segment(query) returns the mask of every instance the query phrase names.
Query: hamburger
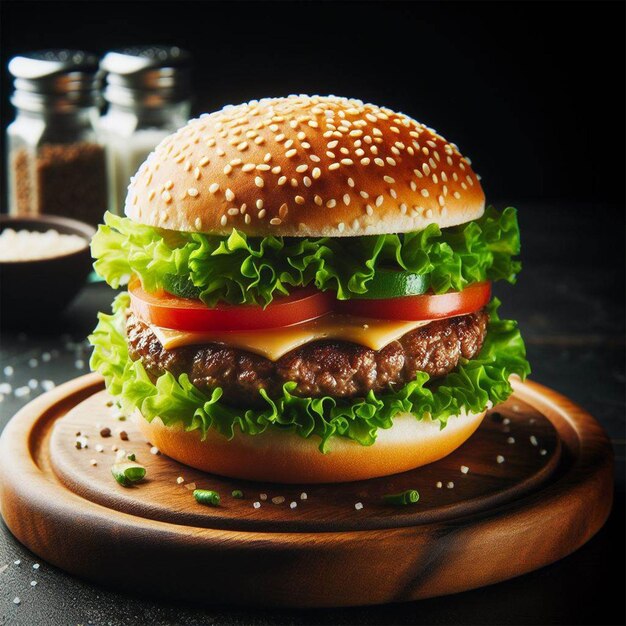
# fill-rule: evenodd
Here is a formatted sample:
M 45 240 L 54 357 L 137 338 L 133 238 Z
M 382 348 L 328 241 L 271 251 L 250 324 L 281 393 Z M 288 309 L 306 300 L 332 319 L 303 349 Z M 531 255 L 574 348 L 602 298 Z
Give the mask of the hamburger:
M 337 97 L 292 96 L 253 101 L 199 117 L 160 143 L 130 181 L 124 217 L 107 214 L 92 242 L 95 270 L 113 287 L 128 286 L 114 301 L 112 315 L 102 314 L 90 339 L 94 349 L 90 366 L 103 375 L 109 392 L 135 419 L 148 440 L 173 459 L 207 472 L 244 479 L 290 483 L 338 482 L 365 479 L 405 471 L 440 459 L 461 445 L 479 426 L 486 410 L 512 394 L 509 376 L 529 374 L 524 345 L 515 322 L 498 318 L 498 300 L 490 298 L 492 281 L 516 281 L 520 243 L 515 209 L 485 208 L 485 195 L 468 159 L 438 133 L 406 115 L 356 100 Z

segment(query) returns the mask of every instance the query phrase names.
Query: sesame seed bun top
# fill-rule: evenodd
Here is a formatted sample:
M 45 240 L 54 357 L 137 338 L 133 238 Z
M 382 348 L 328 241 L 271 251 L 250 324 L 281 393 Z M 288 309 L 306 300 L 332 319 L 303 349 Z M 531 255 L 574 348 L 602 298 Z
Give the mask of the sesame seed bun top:
M 136 222 L 172 230 L 228 234 L 234 227 L 252 236 L 349 236 L 408 232 L 422 229 L 431 222 L 445 227 L 467 222 L 483 215 L 485 196 L 469 161 L 451 144 L 431 129 L 405 115 L 356 100 L 336 97 L 289 96 L 285 98 L 267 99 L 229 107 L 194 120 L 161 142 L 131 180 L 125 211 Z

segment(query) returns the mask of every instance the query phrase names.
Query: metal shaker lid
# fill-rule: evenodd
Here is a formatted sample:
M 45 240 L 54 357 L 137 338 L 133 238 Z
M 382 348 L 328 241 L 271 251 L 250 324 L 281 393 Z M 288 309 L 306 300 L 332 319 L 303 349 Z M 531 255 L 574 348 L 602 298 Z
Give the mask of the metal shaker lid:
M 191 58 L 188 52 L 175 46 L 136 46 L 108 52 L 101 61 L 100 68 L 106 74 L 105 99 L 111 103 L 129 106 L 157 107 L 163 104 L 184 101 L 190 97 L 190 73 Z
M 98 97 L 98 56 L 79 50 L 58 49 L 38 51 L 18 55 L 10 60 L 8 68 L 14 79 L 15 90 L 11 100 L 16 107 L 35 111 L 49 109 L 71 109 L 95 105 Z

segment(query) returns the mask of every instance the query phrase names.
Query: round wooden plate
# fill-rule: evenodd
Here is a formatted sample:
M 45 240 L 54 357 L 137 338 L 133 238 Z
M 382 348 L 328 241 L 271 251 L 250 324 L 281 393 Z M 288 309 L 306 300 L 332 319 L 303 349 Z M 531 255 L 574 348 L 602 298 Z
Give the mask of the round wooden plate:
M 227 602 L 290 606 L 339 606 L 404 601 L 462 591 L 514 577 L 560 559 L 586 542 L 606 521 L 612 502 L 612 454 L 608 439 L 595 419 L 567 399 L 537 383 L 514 381 L 515 395 L 488 415 L 474 436 L 453 454 L 429 466 L 384 478 L 344 484 L 296 486 L 246 482 L 204 474 L 154 452 L 130 421 L 117 420 L 99 376 L 92 374 L 74 380 L 34 400 L 13 418 L 0 439 L 0 511 L 12 533 L 38 556 L 69 572 L 106 585 L 201 602 Z M 117 448 L 133 454 L 147 469 L 147 480 L 131 488 L 123 488 L 110 476 Z M 418 504 L 396 508 L 382 502 L 383 494 L 415 487 L 421 496 Z M 194 486 L 218 490 L 223 498 L 219 508 L 198 505 L 191 495 Z M 244 491 L 243 500 L 231 497 L 233 489 Z M 112 430 L 110 438 L 99 435 L 104 426 Z M 125 430 L 129 440 L 120 439 L 120 429 Z

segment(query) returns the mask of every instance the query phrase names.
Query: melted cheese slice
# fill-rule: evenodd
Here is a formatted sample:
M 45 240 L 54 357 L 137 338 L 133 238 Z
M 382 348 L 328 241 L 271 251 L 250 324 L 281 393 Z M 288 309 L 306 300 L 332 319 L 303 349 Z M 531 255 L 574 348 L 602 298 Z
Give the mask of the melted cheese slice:
M 169 349 L 198 344 L 215 343 L 244 350 L 258 354 L 272 361 L 276 361 L 292 350 L 310 342 L 323 339 L 338 339 L 363 345 L 374 350 L 379 350 L 414 329 L 429 324 L 431 320 L 413 321 L 383 320 L 360 318 L 337 314 L 330 314 L 312 321 L 283 328 L 248 331 L 210 331 L 192 332 L 169 329 L 152 325 L 149 326 L 165 349 Z

